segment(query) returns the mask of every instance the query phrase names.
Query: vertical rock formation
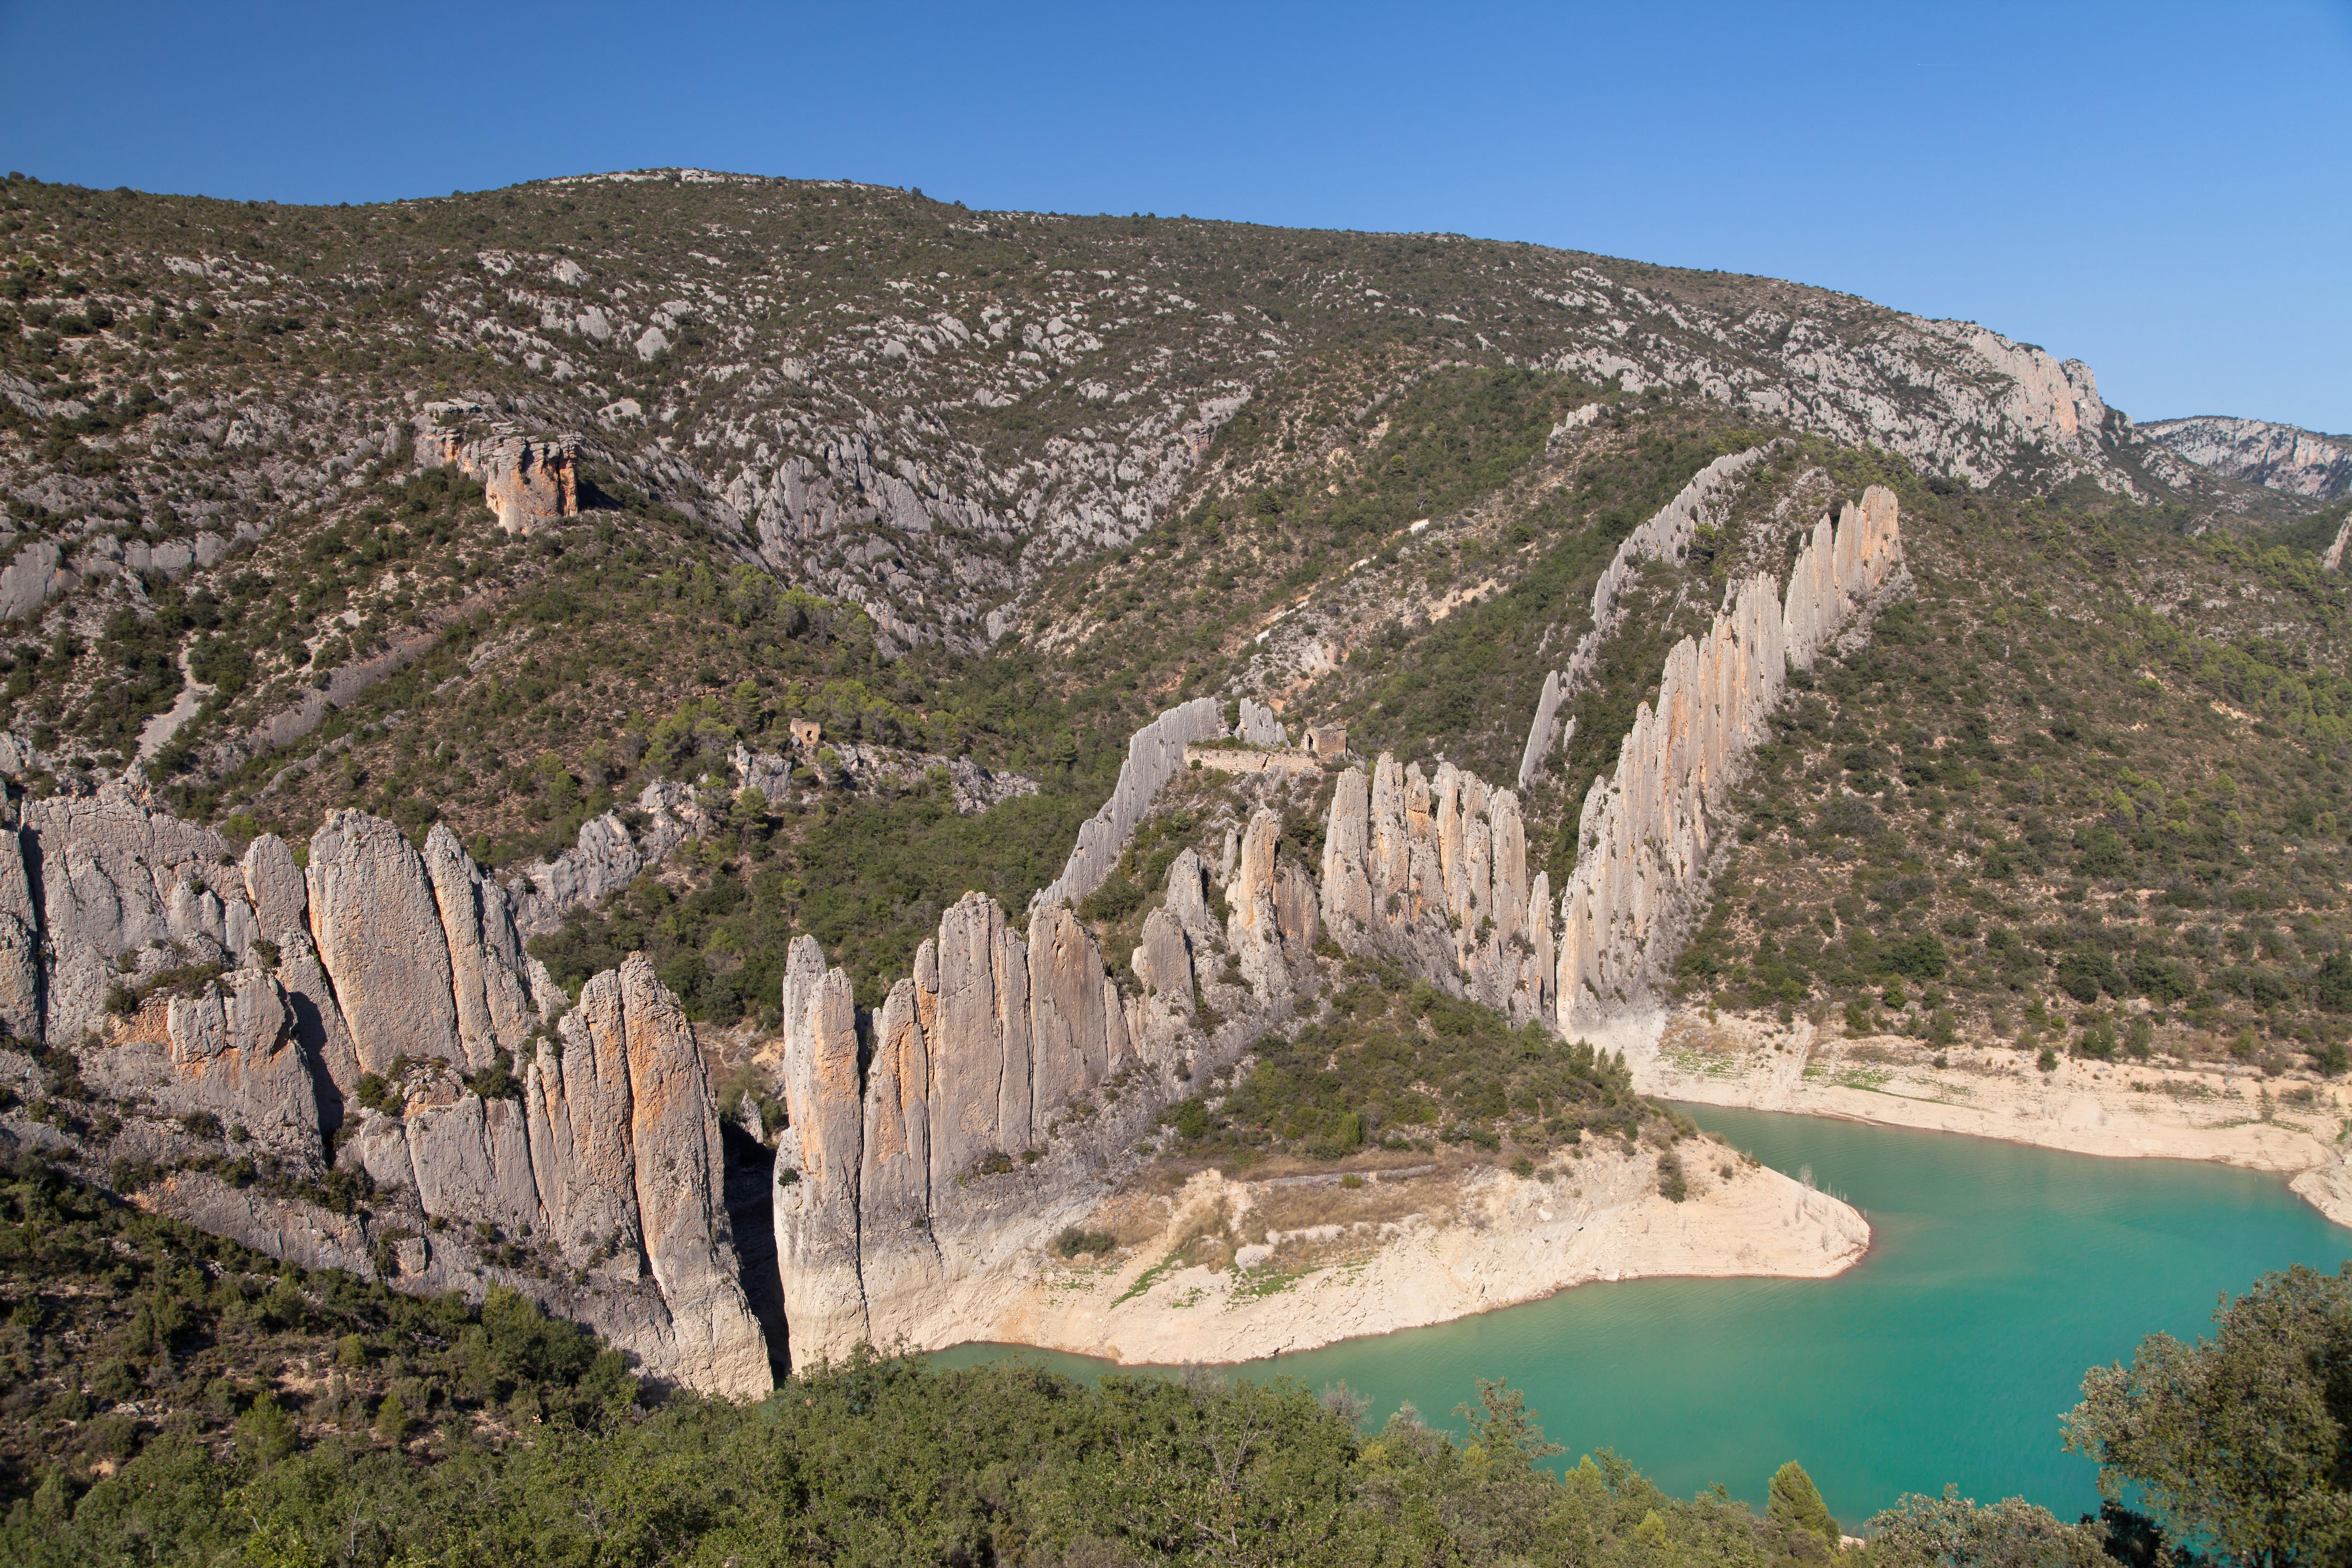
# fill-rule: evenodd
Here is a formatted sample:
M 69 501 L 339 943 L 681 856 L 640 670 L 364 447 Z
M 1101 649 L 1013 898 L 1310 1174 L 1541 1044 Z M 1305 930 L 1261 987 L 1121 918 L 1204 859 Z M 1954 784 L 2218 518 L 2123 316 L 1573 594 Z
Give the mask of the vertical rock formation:
M 1727 498 L 1746 473 L 1782 444 L 1774 442 L 1715 459 L 1659 510 L 1625 538 L 1595 585 L 1591 604 L 1591 625 L 1580 640 L 1565 669 L 1548 675 L 1518 767 L 1517 784 L 1523 790 L 1545 763 L 1558 741 L 1557 720 L 1560 706 L 1571 700 L 1597 666 L 1601 648 L 1622 618 L 1616 598 L 1643 556 L 1677 562 L 1684 558 L 1707 509 Z
M 1357 767 L 1341 774 L 1326 827 L 1321 915 L 1332 939 L 1346 952 L 1385 955 L 1453 994 L 1467 995 L 1524 1021 L 1537 1016 L 1550 977 L 1533 962 L 1549 950 L 1548 890 L 1539 907 L 1528 879 L 1526 834 L 1517 797 L 1444 763 L 1432 780 L 1384 752 L 1369 782 Z
M 400 1057 L 434 1057 L 476 1068 L 488 1065 L 487 1053 L 476 1059 L 461 1047 L 448 943 L 423 861 L 394 824 L 353 811 L 332 812 L 312 840 L 306 884 L 312 938 L 324 969 L 331 976 L 362 1072 L 383 1073 Z
M 518 1054 L 543 1022 L 539 997 L 553 998 L 555 987 L 542 966 L 525 954 L 507 892 L 477 867 L 445 824 L 436 823 L 428 835 L 423 858 L 450 960 L 459 1050 L 467 1062 L 488 1063 L 499 1050 Z
M 419 442 L 418 459 L 427 466 L 452 466 L 483 483 L 488 502 L 507 534 L 528 535 L 551 522 L 578 514 L 579 501 L 575 448 L 570 441 L 540 439 L 508 431 L 467 442 L 455 434 L 441 433 Z
M 339 812 L 312 840 L 307 875 L 276 837 L 256 838 L 240 863 L 216 835 L 151 811 L 116 786 L 94 796 L 33 801 L 0 848 L 0 1014 L 13 1037 L 81 1040 L 108 1022 L 107 991 L 210 963 L 231 972 L 151 1004 L 83 1055 L 89 1080 L 124 1101 L 126 1136 L 150 1151 L 191 1135 L 167 1118 L 206 1113 L 294 1173 L 316 1174 L 327 1161 L 326 1131 L 357 1116 L 344 1152 L 379 1181 L 376 1226 L 450 1221 L 445 1231 L 393 1246 L 404 1288 L 481 1291 L 490 1279 L 515 1285 L 604 1331 L 650 1374 L 730 1394 L 767 1389 L 767 1347 L 737 1280 L 715 1107 L 690 1027 L 641 957 L 589 982 L 554 1041 L 545 1035 L 562 994 L 523 951 L 509 899 L 441 828 L 420 858 L 391 823 Z M 158 1203 L 253 1245 L 300 1261 L 366 1267 L 366 1223 L 184 1174 L 157 1189 Z M 398 1102 L 363 1111 L 349 1102 L 363 1071 L 394 1074 Z M 504 1051 L 512 1064 L 505 1079 L 468 1079 Z M 577 1271 L 597 1282 L 585 1295 L 565 1283 Z M 533 1268 L 503 1252 L 509 1244 L 538 1256 Z M 487 1226 L 504 1240 L 478 1246 L 475 1228 Z M 51 952 L 47 973 L 25 962 Z
M 166 1025 L 172 1076 L 158 1088 L 157 1100 L 176 1113 L 207 1112 L 246 1133 L 299 1170 L 315 1171 L 321 1163 L 320 1119 L 310 1074 L 291 1028 L 292 1016 L 282 990 L 268 973 L 249 969 L 231 973 L 204 986 L 195 995 L 170 1000 Z
M 1528 878 L 1525 828 L 1517 797 L 1444 763 L 1431 778 L 1383 753 L 1370 779 L 1352 768 L 1337 784 L 1326 832 L 1320 908 L 1334 942 L 1349 952 L 1379 952 L 1452 992 L 1574 1035 L 1624 1005 L 1664 973 L 1704 885 L 1714 814 L 1760 741 L 1790 668 L 1808 668 L 1900 570 L 1902 552 L 1894 495 L 1874 486 L 1832 525 L 1823 519 L 1799 554 L 1784 595 L 1767 576 L 1742 583 L 1705 638 L 1685 639 L 1669 654 L 1656 704 L 1641 706 L 1612 778 L 1596 781 L 1580 816 L 1578 861 L 1554 921 L 1548 877 Z M 1649 525 L 1652 544 L 1678 549 L 1708 489 L 1697 482 Z M 1714 464 L 1702 479 L 1726 480 L 1762 455 L 1763 448 Z M 1241 907 L 1236 904 L 1234 952 L 1246 954 Z
M 25 842 L 16 827 L 0 826 L 0 1040 L 37 1043 L 42 1037 L 39 955 L 39 917 L 34 902 L 25 856 Z
M 1203 696 L 1171 709 L 1135 732 L 1112 796 L 1097 814 L 1080 826 L 1076 841 L 1058 879 L 1036 896 L 1033 909 L 1058 902 L 1078 903 L 1098 888 L 1116 865 L 1127 840 L 1162 787 L 1182 769 L 1185 745 L 1220 737 L 1224 731 L 1216 700 Z
M 1670 653 L 1656 705 L 1639 707 L 1612 777 L 1594 781 L 1580 816 L 1576 868 L 1562 895 L 1555 1014 L 1561 1033 L 1573 1036 L 1617 1012 L 1664 975 L 1703 888 L 1715 815 L 1764 732 L 1790 667 L 1806 668 L 1901 567 L 1895 499 L 1873 486 L 1859 503 L 1843 508 L 1834 531 L 1824 519 L 1799 555 L 1783 598 L 1769 577 L 1750 578 L 1701 640 L 1685 639 Z
M 760 1397 L 772 1387 L 768 1348 L 740 1285 L 723 1194 L 724 1162 L 715 1105 L 689 1025 L 643 955 L 635 953 L 621 967 L 591 978 L 563 1027 L 564 1050 L 541 1052 L 524 1097 L 548 1129 L 546 1148 L 531 1147 L 532 1163 L 562 1195 L 562 1217 L 578 1237 L 603 1221 L 636 1244 L 641 1266 L 656 1289 L 625 1297 L 635 1312 L 597 1324 L 614 1342 L 635 1352 L 649 1370 L 730 1397 Z
M 847 973 L 827 967 L 814 938 L 794 941 L 783 985 L 783 1089 L 791 1127 L 780 1150 L 775 1225 L 794 1364 L 842 1359 L 860 1342 L 885 1342 L 919 1323 L 940 1286 L 961 1263 L 942 1249 L 937 1227 L 970 1207 L 966 1184 L 1045 1146 L 1061 1112 L 1101 1086 L 1131 1055 L 1127 1013 L 1094 942 L 1065 904 L 1040 908 L 1024 943 L 990 897 L 972 892 L 943 914 L 936 939 L 919 947 L 913 975 L 894 984 L 870 1025 L 871 1057 L 861 1084 L 856 1016 Z M 1192 984 L 1185 919 L 1159 910 L 1158 959 L 1138 954 L 1138 971 L 1164 974 L 1189 1018 Z M 1198 857 L 1179 857 L 1200 903 Z M 1279 924 L 1278 892 L 1268 886 L 1265 918 Z
M 18 863 L 32 872 L 26 887 L 38 889 L 37 924 L 51 959 L 40 987 L 44 1011 L 41 1031 L 51 1043 L 78 1041 L 104 1019 L 107 989 L 182 964 L 214 963 L 230 968 L 248 962 L 257 931 L 241 877 L 219 836 L 145 807 L 122 785 L 110 785 L 89 797 L 55 796 L 25 802 L 18 847 L 30 848 Z
M 922 1026 L 915 980 L 906 979 L 894 985 L 873 1022 L 873 1057 L 866 1078 L 858 1201 L 858 1267 L 868 1334 L 887 1341 L 893 1336 L 894 1316 L 936 1286 L 942 1271 L 939 1252 L 929 1232 L 932 1204 L 929 1131 L 932 1108 L 929 1043 Z
M 1254 745 L 1267 746 L 1282 746 L 1287 743 L 1287 730 L 1279 722 L 1274 710 L 1246 696 L 1239 699 L 1237 733 L 1240 739 Z
M 783 987 L 785 1036 L 783 1088 L 796 1179 L 779 1188 L 773 1211 L 786 1318 L 797 1363 L 837 1358 L 868 1337 L 866 1295 L 859 1270 L 860 1198 L 866 1114 L 862 1108 L 856 1007 L 850 980 L 840 968 L 827 970 L 816 940 L 803 935 L 793 942 Z

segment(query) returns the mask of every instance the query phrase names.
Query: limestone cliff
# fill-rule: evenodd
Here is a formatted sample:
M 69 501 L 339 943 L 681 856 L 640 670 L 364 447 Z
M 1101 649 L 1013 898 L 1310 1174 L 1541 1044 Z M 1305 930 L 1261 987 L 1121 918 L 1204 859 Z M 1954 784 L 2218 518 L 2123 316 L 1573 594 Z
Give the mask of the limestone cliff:
M 1115 866 L 1128 838 L 1167 782 L 1183 768 L 1185 745 L 1223 736 L 1223 727 L 1215 700 L 1204 697 L 1180 703 L 1135 732 L 1111 796 L 1098 812 L 1080 826 L 1076 843 L 1058 879 L 1036 896 L 1035 906 L 1080 901 L 1098 888 Z
M 1874 486 L 1832 525 L 1822 519 L 1800 551 L 1785 593 L 1763 575 L 1738 584 L 1705 637 L 1685 639 L 1669 653 L 1656 703 L 1640 706 L 1612 776 L 1596 780 L 1580 810 L 1576 867 L 1554 915 L 1547 877 L 1528 878 L 1525 830 L 1517 797 L 1444 763 L 1431 778 L 1382 754 L 1370 780 L 1352 767 L 1338 782 L 1327 823 L 1320 894 L 1323 922 L 1343 951 L 1383 954 L 1444 988 L 1573 1037 L 1625 1007 L 1664 973 L 1703 890 L 1716 816 L 1782 695 L 1789 668 L 1807 668 L 1901 569 L 1896 503 L 1890 491 Z M 1705 493 L 1696 483 L 1651 523 L 1651 548 L 1670 551 Z
M 735 1395 L 767 1388 L 769 1348 L 748 1307 L 723 1199 L 724 1161 L 714 1101 L 690 1026 L 641 957 L 588 982 L 575 1008 L 523 949 L 510 896 L 436 826 L 419 854 L 392 824 L 354 812 L 335 813 L 308 845 L 307 867 L 275 836 L 257 837 L 240 861 L 216 835 L 154 811 L 119 784 L 92 796 L 31 801 L 0 846 L 0 1016 L 11 1045 L 76 1045 L 81 1074 L 116 1109 L 120 1128 L 83 1152 L 97 1168 L 155 1167 L 144 1201 L 284 1258 L 385 1274 L 405 1288 L 480 1293 L 490 1280 L 510 1284 L 603 1331 L 652 1374 Z M 320 1208 L 337 1127 L 340 1164 L 357 1165 L 375 1185 L 365 1214 Z M 232 1181 L 217 1173 L 240 1157 L 255 1175 Z
M 1775 442 L 1717 458 L 1692 479 L 1671 500 L 1626 537 L 1594 585 L 1590 606 L 1591 622 L 1563 668 L 1548 674 L 1519 764 L 1517 782 L 1522 789 L 1537 775 L 1557 745 L 1573 735 L 1573 720 L 1566 735 L 1559 732 L 1558 713 L 1591 679 L 1604 642 L 1616 631 L 1623 617 L 1617 597 L 1641 559 L 1648 558 L 1680 563 L 1705 518 L 1717 510 L 1748 471 L 1786 443 Z
M 576 447 L 569 440 L 539 438 L 514 430 L 501 429 L 473 440 L 445 431 L 427 432 L 418 438 L 418 458 L 428 466 L 451 466 L 484 485 L 487 502 L 507 533 L 525 536 L 580 511 Z M 428 416 L 447 405 L 428 405 Z
M 1805 668 L 1900 569 L 1901 551 L 1895 497 L 1874 485 L 1832 526 L 1824 518 L 1797 557 L 1784 599 L 1769 578 L 1759 576 L 1743 583 L 1704 638 L 1684 640 L 1670 653 L 1655 706 L 1642 704 L 1612 776 L 1595 780 L 1580 814 L 1576 867 L 1562 894 L 1555 1008 L 1559 1031 L 1571 1037 L 1622 1009 L 1664 973 L 1702 890 L 1716 816 L 1780 698 L 1789 668 Z
M 1037 1158 L 1059 1118 L 1117 1073 L 1136 1068 L 1123 1002 L 1093 941 L 1063 904 L 1041 909 L 1024 942 L 992 899 L 972 893 L 943 914 L 937 937 L 920 947 L 913 976 L 897 983 L 872 1023 L 873 1059 L 861 1083 L 856 1015 L 846 973 L 825 966 L 814 938 L 794 942 L 783 993 L 782 1082 L 791 1128 L 780 1156 L 775 1222 L 794 1363 L 840 1357 L 859 1342 L 885 1342 L 922 1315 L 940 1285 L 972 1269 L 950 1234 L 970 1207 L 968 1182 Z
M 1383 753 L 1368 784 L 1361 769 L 1349 767 L 1337 785 L 1327 826 L 1321 887 L 1323 918 L 1332 938 L 1344 951 L 1387 955 L 1454 994 L 1470 996 L 1525 1023 L 1545 1016 L 1551 988 L 1549 887 L 1545 877 L 1528 878 L 1526 832 L 1517 795 L 1493 788 L 1447 762 L 1431 778 Z
M 2135 435 L 2200 468 L 2316 501 L 2330 502 L 2352 493 L 2352 438 L 2326 436 L 2293 426 L 2259 420 L 2222 416 L 2200 416 L 2148 422 L 2136 426 Z

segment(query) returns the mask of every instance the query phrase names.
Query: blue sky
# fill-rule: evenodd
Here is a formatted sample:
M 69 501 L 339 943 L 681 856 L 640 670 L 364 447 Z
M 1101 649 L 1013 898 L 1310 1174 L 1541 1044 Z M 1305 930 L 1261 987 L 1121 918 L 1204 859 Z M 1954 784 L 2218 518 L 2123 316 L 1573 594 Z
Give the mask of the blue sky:
M 1310 226 L 1454 231 L 1794 279 L 1929 315 L 1969 318 L 2092 364 L 2110 402 L 2138 417 L 2229 412 L 2352 433 L 2352 0 L 2238 0 L 2227 5 L 318 5 L 0 4 L 0 163 L 55 181 L 291 201 L 352 201 L 480 188 L 550 174 L 673 164 L 909 185 L 979 207 L 1171 213 Z

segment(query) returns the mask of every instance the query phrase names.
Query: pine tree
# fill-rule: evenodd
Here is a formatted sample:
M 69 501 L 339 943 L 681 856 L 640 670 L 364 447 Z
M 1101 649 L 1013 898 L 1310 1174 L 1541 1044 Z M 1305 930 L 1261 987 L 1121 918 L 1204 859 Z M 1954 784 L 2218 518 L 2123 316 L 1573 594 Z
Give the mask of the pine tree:
M 1840 1545 L 1843 1532 L 1805 1470 L 1793 1459 L 1776 1471 L 1769 1483 L 1768 1516 L 1790 1529 L 1812 1531 L 1824 1539 L 1834 1552 Z

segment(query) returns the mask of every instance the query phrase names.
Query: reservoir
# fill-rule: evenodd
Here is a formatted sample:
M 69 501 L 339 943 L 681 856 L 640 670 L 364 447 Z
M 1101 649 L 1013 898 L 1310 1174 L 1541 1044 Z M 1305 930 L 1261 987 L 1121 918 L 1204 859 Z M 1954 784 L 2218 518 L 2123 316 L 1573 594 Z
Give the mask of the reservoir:
M 1948 1480 L 1982 1503 L 2019 1494 L 2068 1519 L 2096 1508 L 2092 1465 L 2062 1450 L 2060 1426 L 2088 1365 L 2128 1358 L 2142 1335 L 2162 1329 L 2188 1340 L 2206 1332 L 2219 1295 L 2242 1292 L 2262 1273 L 2300 1262 L 2332 1273 L 2352 1256 L 2352 1232 L 2331 1225 L 2273 1177 L 2203 1163 L 2098 1158 L 1982 1140 L 1771 1113 L 1685 1106 L 1707 1131 L 1864 1210 L 1874 1244 L 1864 1262 L 1832 1280 L 1651 1280 L 1580 1286 L 1542 1301 L 1240 1367 L 1241 1375 L 1297 1377 L 1318 1390 L 1340 1380 L 1374 1401 L 1374 1423 L 1410 1400 L 1431 1424 L 1462 1429 L 1454 1406 L 1475 1396 L 1476 1377 L 1503 1376 L 1523 1390 L 1566 1464 L 1598 1447 L 1614 1448 L 1670 1493 L 1686 1497 L 1717 1481 L 1760 1510 L 1772 1469 L 1798 1458 L 1850 1530 L 1906 1491 L 1935 1493 Z M 1085 1358 L 1020 1352 L 1081 1376 L 1106 1369 Z M 1003 1347 L 963 1346 L 939 1356 L 948 1365 L 1008 1353 Z

